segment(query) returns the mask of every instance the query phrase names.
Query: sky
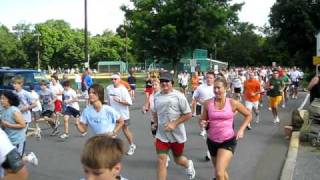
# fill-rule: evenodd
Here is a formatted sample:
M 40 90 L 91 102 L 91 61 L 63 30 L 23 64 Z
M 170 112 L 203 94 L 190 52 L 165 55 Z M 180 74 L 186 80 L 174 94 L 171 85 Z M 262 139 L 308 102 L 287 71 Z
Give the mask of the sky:
M 69 23 L 72 28 L 84 28 L 84 0 L 0 0 L 0 23 L 5 25 L 10 29 L 15 25 L 19 23 L 29 23 L 34 24 L 44 22 L 49 19 L 62 19 Z M 124 21 L 124 13 L 119 9 L 122 4 L 130 5 L 130 0 L 87 0 L 88 14 L 88 30 L 93 34 L 100 34 L 107 29 L 114 31 Z M 244 21 L 252 23 L 257 26 L 262 26 L 268 22 L 268 16 L 270 11 L 270 7 L 274 4 L 276 0 L 233 0 L 232 3 L 237 3 L 246 2 L 239 14 L 240 21 Z

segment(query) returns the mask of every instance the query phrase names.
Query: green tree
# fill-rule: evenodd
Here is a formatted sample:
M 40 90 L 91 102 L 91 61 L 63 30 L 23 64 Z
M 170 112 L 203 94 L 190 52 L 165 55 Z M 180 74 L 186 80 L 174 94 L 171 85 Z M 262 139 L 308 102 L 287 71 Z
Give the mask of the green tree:
M 22 49 L 22 45 L 15 35 L 13 33 L 9 32 L 9 29 L 5 26 L 0 24 L 0 66 L 19 67 L 25 67 L 25 65 L 29 65 L 28 64 L 26 60 L 26 55 L 23 51 Z
M 171 62 L 175 68 L 182 55 L 196 48 L 212 49 L 214 43 L 218 41 L 223 41 L 225 37 L 229 34 L 232 27 L 238 20 L 237 13 L 241 8 L 242 4 L 229 5 L 229 0 L 148 0 L 132 0 L 134 7 L 133 9 L 123 6 L 122 9 L 125 13 L 126 23 L 123 25 L 133 43 L 135 54 L 142 59 L 148 58 L 152 58 Z
M 315 45 L 316 47 L 315 35 L 316 31 L 320 29 L 320 23 L 319 25 L 320 17 L 320 1 L 308 0 L 303 1 L 301 0 L 278 0 L 271 9 L 270 20 L 270 24 L 273 29 L 274 33 L 274 38 L 275 42 L 274 46 L 281 52 L 287 53 L 287 57 L 286 61 L 293 66 L 293 64 L 304 67 L 308 66 L 310 67 L 312 63 L 312 58 L 315 54 Z M 286 55 L 282 56 L 286 58 Z

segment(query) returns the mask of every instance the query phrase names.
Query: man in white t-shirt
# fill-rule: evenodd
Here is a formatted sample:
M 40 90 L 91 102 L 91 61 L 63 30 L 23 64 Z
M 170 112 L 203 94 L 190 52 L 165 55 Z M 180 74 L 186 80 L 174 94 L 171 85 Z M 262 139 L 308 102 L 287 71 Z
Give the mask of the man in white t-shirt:
M 195 91 L 192 98 L 197 104 L 197 106 L 200 107 L 201 111 L 196 113 L 198 114 L 196 115 L 201 114 L 203 108 L 202 107 L 205 101 L 210 99 L 214 97 L 214 85 L 213 87 L 214 81 L 214 72 L 207 72 L 206 75 L 206 83 L 200 85 Z M 205 157 L 206 160 L 210 160 L 212 158 L 208 150 Z M 206 131 L 203 127 L 200 133 L 201 136 L 205 137 L 206 133 Z M 196 108 L 198 109 L 200 108 Z
M 299 70 L 295 67 L 294 66 L 292 73 L 291 71 L 289 75 L 293 86 L 293 90 L 292 99 L 297 99 L 298 93 L 299 82 L 302 77 L 302 75 L 300 71 L 297 71 Z
M 106 87 L 106 96 L 108 104 L 117 111 L 124 120 L 124 125 L 122 128 L 124 134 L 128 141 L 130 145 L 129 149 L 127 153 L 129 155 L 133 155 L 135 151 L 136 147 L 136 146 L 133 141 L 133 135 L 131 131 L 129 130 L 130 120 L 129 106 L 133 105 L 132 104 L 132 100 L 130 95 L 128 91 L 125 86 L 121 84 L 121 78 L 119 74 L 113 74 L 111 78 L 112 78 L 112 84 Z
M 187 71 L 184 71 L 181 77 L 181 89 L 183 90 L 181 90 L 184 95 L 188 94 L 187 93 L 188 86 L 189 80 L 189 73 L 188 75 Z
M 4 178 L 7 179 L 16 179 L 23 180 L 28 179 L 28 173 L 26 168 L 23 162 L 21 157 L 13 145 L 12 145 L 5 132 L 0 128 L 0 140 L 1 144 L 0 149 L 0 179 Z M 7 171 L 5 178 L 4 176 L 4 169 L 8 170 Z

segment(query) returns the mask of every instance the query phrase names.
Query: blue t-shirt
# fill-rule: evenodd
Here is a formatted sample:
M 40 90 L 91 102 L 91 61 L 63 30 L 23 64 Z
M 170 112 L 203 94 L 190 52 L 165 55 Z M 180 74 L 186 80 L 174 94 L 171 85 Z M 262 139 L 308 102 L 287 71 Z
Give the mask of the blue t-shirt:
M 116 125 L 116 122 L 120 117 L 119 113 L 118 113 L 111 107 L 107 105 L 103 105 L 99 112 L 96 111 L 92 105 L 88 106 L 84 109 L 80 119 L 80 123 L 87 124 L 93 132 L 95 134 L 104 134 L 113 131 Z
M 13 145 L 16 145 L 25 141 L 26 139 L 25 128 L 20 129 L 8 128 L 3 128 L 3 129 L 7 134 L 10 140 Z M 13 117 L 14 113 L 19 110 L 18 108 L 14 106 L 10 106 L 9 108 L 3 110 L 2 119 L 2 120 L 6 121 L 11 124 L 17 124 Z
M 90 75 L 86 75 L 84 79 L 84 81 L 87 86 L 88 87 L 89 87 L 93 84 L 93 80 L 91 76 Z

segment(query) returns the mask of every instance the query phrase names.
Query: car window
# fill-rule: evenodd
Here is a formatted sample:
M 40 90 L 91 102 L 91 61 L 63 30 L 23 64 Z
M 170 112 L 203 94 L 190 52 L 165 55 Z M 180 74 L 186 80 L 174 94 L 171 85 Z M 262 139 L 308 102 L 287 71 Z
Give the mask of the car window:
M 11 83 L 13 77 L 15 76 L 15 73 L 7 72 L 3 74 L 3 79 L 2 77 L 3 83 L 4 86 L 8 86 L 11 85 L 12 81 Z

